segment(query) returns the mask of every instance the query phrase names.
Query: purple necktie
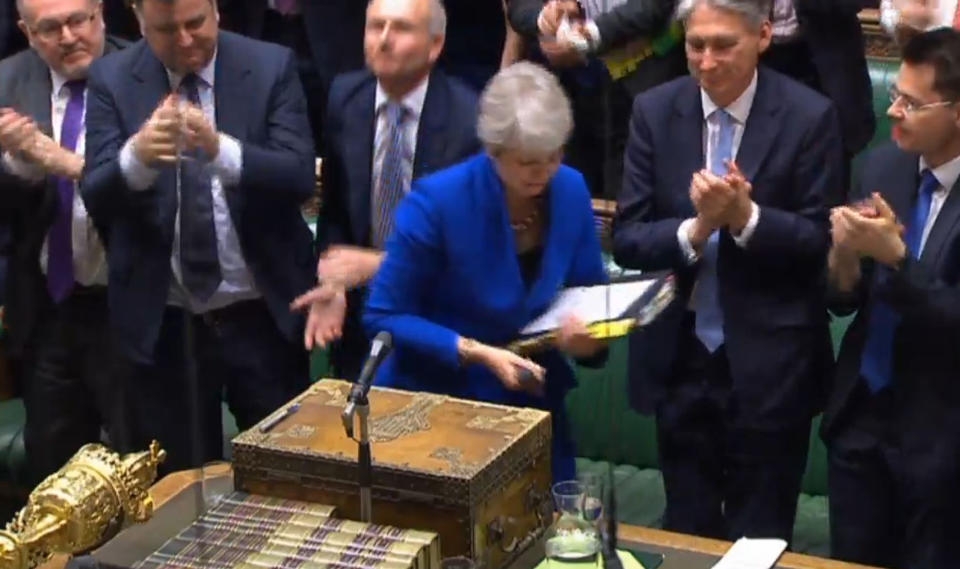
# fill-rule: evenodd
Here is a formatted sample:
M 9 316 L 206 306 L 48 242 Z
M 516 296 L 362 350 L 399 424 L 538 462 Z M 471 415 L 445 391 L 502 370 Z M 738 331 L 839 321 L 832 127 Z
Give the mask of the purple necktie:
M 281 14 L 285 15 L 298 14 L 299 12 L 299 0 L 274 0 L 274 9 Z
M 48 253 L 47 276 L 48 289 L 54 302 L 58 303 L 65 299 L 73 287 L 75 282 L 72 245 L 72 221 L 75 184 L 70 178 L 56 177 L 59 197 L 59 206 L 48 236 Z M 85 80 L 68 81 L 64 86 L 71 92 L 61 128 L 60 145 L 70 151 L 75 151 L 83 121 Z

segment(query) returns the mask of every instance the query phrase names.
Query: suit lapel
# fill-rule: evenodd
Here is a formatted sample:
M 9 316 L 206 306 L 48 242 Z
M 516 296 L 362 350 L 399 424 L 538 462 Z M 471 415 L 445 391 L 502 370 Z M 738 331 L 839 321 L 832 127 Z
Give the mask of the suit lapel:
M 221 32 L 219 42 L 215 67 L 214 92 L 217 129 L 241 141 L 247 139 L 247 119 L 251 114 L 247 104 L 249 97 L 237 97 L 236 93 L 245 93 L 245 84 L 249 77 L 251 72 L 249 64 L 231 43 L 231 38 L 227 33 Z
M 681 215 L 692 216 L 695 212 L 687 191 L 691 182 L 692 175 L 705 167 L 704 146 L 704 120 L 700 89 L 694 80 L 690 79 L 685 88 L 677 98 L 675 103 L 674 112 L 677 118 L 674 122 L 674 127 L 670 134 L 671 144 L 667 147 L 681 150 L 674 153 L 672 160 L 676 161 L 675 166 L 664 171 L 675 172 L 679 175 L 678 179 L 672 181 L 671 185 L 683 191 L 676 196 Z
M 376 91 L 376 79 L 371 80 L 363 83 L 357 96 L 353 98 L 346 108 L 343 132 L 345 151 L 345 166 L 349 171 L 346 188 L 349 193 L 349 209 L 351 225 L 356 231 L 354 238 L 356 243 L 368 243 L 370 234 L 372 191 L 371 181 L 373 164 L 373 148 L 376 125 L 375 107 Z
M 238 97 L 234 94 L 247 92 L 245 86 L 251 72 L 248 61 L 244 59 L 243 54 L 233 43 L 230 32 L 220 32 L 214 74 L 215 121 L 217 130 L 241 141 L 247 140 L 247 118 L 255 114 L 249 107 L 250 97 Z M 243 194 L 239 192 L 223 192 L 231 213 L 232 221 L 238 233 L 242 235 L 243 216 L 241 215 Z
M 170 93 L 171 89 L 167 73 L 163 65 L 152 53 L 145 41 L 141 41 L 137 47 L 130 49 L 139 49 L 140 53 L 134 65 L 131 74 L 135 82 L 131 87 L 134 95 L 128 103 L 135 108 L 135 124 L 139 125 L 148 119 L 164 98 Z
M 781 109 L 779 90 L 779 86 L 775 81 L 775 77 L 759 67 L 757 89 L 736 157 L 736 162 L 748 180 L 755 180 L 761 166 L 769 151 L 773 146 L 781 127 L 779 116 Z
M 29 67 L 29 76 L 24 82 L 23 111 L 35 120 L 42 132 L 49 136 L 53 136 L 51 108 L 52 85 L 49 68 L 31 49 L 30 54 L 32 64 Z
M 955 228 L 960 220 L 960 180 L 958 180 L 951 189 L 931 229 L 921 255 L 921 261 L 930 266 L 937 266 L 950 238 L 956 234 Z
M 919 185 L 918 159 L 916 155 L 899 153 L 896 162 L 891 164 L 884 177 L 886 183 L 891 190 L 883 192 L 883 197 L 894 211 L 898 219 L 904 222 L 911 219 Z M 871 188 L 865 188 L 872 192 Z
M 445 124 L 448 114 L 449 95 L 444 77 L 436 71 L 431 76 L 425 98 L 419 125 L 412 174 L 414 180 L 436 169 L 434 165 L 435 161 L 442 159 L 445 153 L 446 143 L 446 131 Z

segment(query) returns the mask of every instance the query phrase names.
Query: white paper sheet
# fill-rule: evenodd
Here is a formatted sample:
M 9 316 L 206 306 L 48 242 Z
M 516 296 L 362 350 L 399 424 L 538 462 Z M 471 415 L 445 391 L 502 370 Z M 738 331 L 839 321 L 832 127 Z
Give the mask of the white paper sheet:
M 788 545 L 783 539 L 751 539 L 746 537 L 738 539 L 722 558 L 714 565 L 712 569 L 768 569 L 772 568 Z
M 521 331 L 521 335 L 532 335 L 550 331 L 559 328 L 563 320 L 570 314 L 587 324 L 619 318 L 655 281 L 650 279 L 587 287 L 577 287 L 564 289 L 546 312 L 526 325 Z

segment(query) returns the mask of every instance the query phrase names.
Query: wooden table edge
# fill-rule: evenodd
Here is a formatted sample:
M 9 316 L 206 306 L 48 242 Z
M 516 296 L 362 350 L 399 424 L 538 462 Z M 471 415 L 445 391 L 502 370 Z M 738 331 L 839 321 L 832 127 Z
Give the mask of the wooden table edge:
M 668 548 L 681 549 L 711 555 L 722 556 L 730 546 L 729 542 L 687 535 L 651 528 L 627 525 L 620 525 L 619 536 L 622 540 Z M 155 508 L 159 508 L 176 495 L 201 479 L 201 471 L 196 469 L 173 473 L 166 476 L 151 487 L 150 492 Z M 787 569 L 877 569 L 861 565 L 793 553 L 785 553 L 779 562 L 780 566 Z M 62 569 L 68 560 L 68 556 L 58 555 L 47 563 L 40 566 L 41 569 Z M 224 475 L 229 473 L 229 467 L 218 465 L 218 469 L 222 470 Z

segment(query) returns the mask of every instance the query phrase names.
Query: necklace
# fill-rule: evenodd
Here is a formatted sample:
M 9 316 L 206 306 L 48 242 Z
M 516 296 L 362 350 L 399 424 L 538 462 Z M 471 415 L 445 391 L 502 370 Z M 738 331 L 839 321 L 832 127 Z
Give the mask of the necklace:
M 541 206 L 541 201 L 538 197 L 535 201 L 534 209 L 524 218 L 516 222 L 512 221 L 510 223 L 512 229 L 516 232 L 522 232 L 528 230 L 537 220 L 540 216 Z

